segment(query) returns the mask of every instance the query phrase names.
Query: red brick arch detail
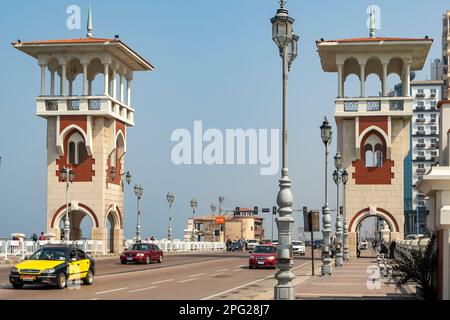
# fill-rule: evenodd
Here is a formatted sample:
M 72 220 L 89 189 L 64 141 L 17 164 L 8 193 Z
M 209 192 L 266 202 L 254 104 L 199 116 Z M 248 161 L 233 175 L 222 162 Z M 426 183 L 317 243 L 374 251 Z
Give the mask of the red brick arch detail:
M 81 203 L 79 203 L 78 206 L 83 208 L 86 210 L 91 214 L 94 219 L 94 226 L 95 228 L 99 228 L 99 225 L 97 217 L 93 211 L 87 206 Z M 65 210 L 66 206 L 67 205 L 63 205 L 55 212 L 52 218 L 50 226 L 52 228 L 54 228 L 54 225 L 57 217 L 61 211 Z
M 389 217 L 392 222 L 393 220 L 394 226 L 394 230 L 391 232 L 400 232 L 399 226 L 396 220 L 391 213 L 390 213 L 386 210 L 382 208 L 376 208 L 378 212 L 380 212 L 384 214 Z M 352 228 L 358 218 L 365 213 L 371 210 L 369 209 L 371 208 L 367 208 L 360 210 L 352 219 L 349 224 L 348 230 L 352 230 Z

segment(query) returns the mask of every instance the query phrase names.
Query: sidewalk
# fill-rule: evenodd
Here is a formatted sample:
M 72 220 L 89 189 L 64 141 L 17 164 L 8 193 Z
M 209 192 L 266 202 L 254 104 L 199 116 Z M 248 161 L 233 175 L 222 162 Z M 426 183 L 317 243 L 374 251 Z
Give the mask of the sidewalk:
M 349 261 L 345 261 L 343 267 L 334 267 L 334 262 L 333 260 L 332 276 L 321 276 L 319 271 L 316 275 L 310 277 L 295 287 L 296 299 L 300 300 L 309 299 L 323 299 L 327 300 L 346 299 L 378 300 L 407 299 L 417 299 L 414 292 L 409 286 L 396 289 L 395 280 L 390 277 L 386 277 L 378 276 L 375 270 L 377 266 L 376 253 L 372 250 L 367 250 L 362 253 L 361 258 L 354 258 Z

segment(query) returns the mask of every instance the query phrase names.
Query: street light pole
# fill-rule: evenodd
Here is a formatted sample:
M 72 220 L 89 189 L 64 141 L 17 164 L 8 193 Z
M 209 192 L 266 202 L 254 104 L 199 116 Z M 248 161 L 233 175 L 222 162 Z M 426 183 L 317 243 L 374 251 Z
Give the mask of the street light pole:
M 140 222 L 140 200 L 143 194 L 143 187 L 140 185 L 135 185 L 134 190 L 135 194 L 137 197 L 137 213 L 136 232 L 136 242 L 141 242 L 141 238 L 140 229 L 141 229 Z
M 69 202 L 68 198 L 69 188 L 70 184 L 75 180 L 75 172 L 71 169 L 64 167 L 61 171 L 61 177 L 63 182 L 66 182 L 66 209 L 64 225 L 64 240 L 69 242 L 70 238 L 70 229 L 69 208 Z
M 169 205 L 169 218 L 168 235 L 168 240 L 170 241 L 174 240 L 172 238 L 172 206 L 175 198 L 172 192 L 169 192 L 166 197 Z
M 332 140 L 332 129 L 326 117 L 325 117 L 322 125 L 320 128 L 322 141 L 325 146 L 325 203 L 323 209 L 323 216 L 322 220 L 323 224 L 323 239 L 324 243 L 322 253 L 322 275 L 331 275 L 332 272 L 331 267 L 330 248 L 331 222 L 331 211 L 328 205 L 327 183 L 328 173 L 328 146 Z
M 339 267 L 343 265 L 343 258 L 342 251 L 343 247 L 342 244 L 343 234 L 343 230 L 342 218 L 340 210 L 340 196 L 339 198 L 340 190 L 340 185 L 342 177 L 342 158 L 338 150 L 334 158 L 335 164 L 336 169 L 333 174 L 333 179 L 336 184 L 337 188 L 336 223 L 335 228 L 336 226 L 336 253 L 335 266 Z
M 193 210 L 193 216 L 192 221 L 193 227 L 192 225 L 191 241 L 195 241 L 195 209 L 197 208 L 198 202 L 195 198 L 192 198 L 191 202 L 190 203 L 191 207 Z
M 348 261 L 350 257 L 349 256 L 348 232 L 348 226 L 346 218 L 346 185 L 348 181 L 348 173 L 345 169 L 342 173 L 343 193 L 343 204 L 342 209 L 343 223 L 343 259 L 344 261 Z
M 212 214 L 213 227 L 212 228 L 212 241 L 214 242 L 216 239 L 215 232 L 216 234 L 215 223 L 215 215 L 216 209 L 217 209 L 215 204 L 213 203 L 211 203 L 210 207 Z
M 283 132 L 282 149 L 282 165 L 281 178 L 279 182 L 280 189 L 277 196 L 277 200 L 279 217 L 276 220 L 278 231 L 279 244 L 277 248 L 277 260 L 276 265 L 279 271 L 275 275 L 277 283 L 274 289 L 275 300 L 295 300 L 292 282 L 294 275 L 291 271 L 292 261 L 292 228 L 294 220 L 292 213 L 293 197 L 291 189 L 291 181 L 288 175 L 288 75 L 291 65 L 297 56 L 297 49 L 298 37 L 293 32 L 292 27 L 294 20 L 288 15 L 288 11 L 285 7 L 285 1 L 281 0 L 279 8 L 276 15 L 271 19 L 272 27 L 272 39 L 277 44 L 282 60 L 282 81 L 283 85 L 282 102 L 282 128 Z

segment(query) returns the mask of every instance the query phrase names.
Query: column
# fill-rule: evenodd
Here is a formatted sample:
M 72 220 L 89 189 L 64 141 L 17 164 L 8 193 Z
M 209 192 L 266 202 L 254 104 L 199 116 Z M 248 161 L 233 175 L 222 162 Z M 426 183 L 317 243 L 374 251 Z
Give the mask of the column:
M 127 106 L 131 106 L 131 86 L 132 78 L 127 78 Z
M 73 81 L 71 78 L 69 81 L 69 96 L 72 96 L 73 94 Z
M 111 78 L 112 84 L 112 96 L 115 100 L 117 98 L 116 89 L 116 75 L 117 73 L 115 69 L 113 69 L 112 72 L 112 80 Z
M 61 79 L 60 94 L 61 96 L 65 96 L 67 95 L 66 88 L 66 64 L 61 64 L 62 69 L 61 74 Z
M 123 104 L 124 100 L 124 80 L 125 76 L 122 74 L 120 74 L 120 100 Z
M 343 66 L 342 64 L 338 64 L 337 66 L 338 70 L 338 98 L 342 98 L 344 96 L 343 87 Z
M 105 63 L 104 66 L 104 95 L 107 96 L 109 95 L 109 90 L 108 86 L 109 82 L 109 63 Z
M 46 65 L 44 64 L 42 64 L 40 65 L 41 69 L 41 91 L 40 95 L 43 96 L 45 95 L 46 87 L 45 89 L 46 81 Z
M 93 80 L 89 80 L 88 83 L 88 95 L 91 96 L 93 95 Z
M 83 94 L 84 96 L 88 95 L 88 78 L 87 80 L 88 72 L 88 65 L 89 64 L 85 63 L 83 65 Z
M 411 96 L 410 91 L 410 69 L 411 65 L 410 63 L 406 63 L 405 68 L 405 73 L 404 77 L 405 81 L 405 89 L 404 96 L 409 97 Z
M 55 94 L 55 71 L 51 71 L 51 81 L 50 86 L 51 84 L 50 92 L 51 96 L 54 96 Z
M 388 76 L 387 71 L 388 64 L 387 63 L 383 63 L 383 67 L 382 82 L 382 95 L 383 97 L 387 97 L 388 95 L 387 84 L 387 80 Z
M 365 97 L 365 64 L 361 64 L 360 67 L 360 95 L 361 97 Z

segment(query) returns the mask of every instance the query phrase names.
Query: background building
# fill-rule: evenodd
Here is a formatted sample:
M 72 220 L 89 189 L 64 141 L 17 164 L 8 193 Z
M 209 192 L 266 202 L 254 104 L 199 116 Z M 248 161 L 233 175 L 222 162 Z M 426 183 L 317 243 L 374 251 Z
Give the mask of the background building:
M 449 67 L 449 61 L 450 53 L 449 49 L 450 39 L 450 11 L 446 11 L 448 12 L 444 13 L 442 18 L 443 22 L 442 45 L 442 55 L 443 71 L 444 91 L 443 98 L 447 100 L 450 95 L 450 91 L 449 80 L 450 76 Z

